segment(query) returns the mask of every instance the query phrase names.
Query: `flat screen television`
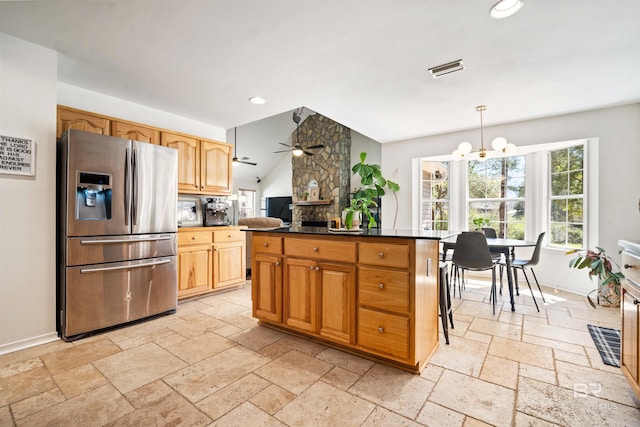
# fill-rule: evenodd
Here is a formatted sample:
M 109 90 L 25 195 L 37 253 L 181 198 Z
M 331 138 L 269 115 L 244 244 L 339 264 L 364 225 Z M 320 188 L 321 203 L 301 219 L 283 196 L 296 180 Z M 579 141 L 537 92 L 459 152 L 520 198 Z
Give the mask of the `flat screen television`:
M 273 217 L 280 218 L 285 223 L 292 223 L 292 196 L 287 196 L 285 197 L 270 197 L 266 198 L 266 208 L 268 217 Z

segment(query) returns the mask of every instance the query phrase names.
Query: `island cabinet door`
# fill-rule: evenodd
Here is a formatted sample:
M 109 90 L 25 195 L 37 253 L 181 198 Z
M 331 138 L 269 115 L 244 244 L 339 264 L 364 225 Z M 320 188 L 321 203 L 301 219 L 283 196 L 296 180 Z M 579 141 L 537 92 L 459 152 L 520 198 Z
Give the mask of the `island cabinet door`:
M 355 265 L 346 265 L 327 263 L 320 263 L 320 317 L 319 321 L 320 335 L 329 339 L 347 344 L 355 344 L 355 309 L 356 299 L 355 295 L 356 269 Z
M 640 399 L 639 357 L 639 340 L 640 332 L 638 324 L 639 318 L 639 308 L 640 292 L 626 281 L 622 281 L 622 297 L 621 301 L 622 309 L 622 333 L 621 356 L 621 368 L 635 392 L 638 399 Z
M 284 323 L 288 326 L 304 331 L 316 333 L 318 330 L 318 278 L 320 269 L 317 262 L 292 258 L 286 258 L 286 262 L 284 276 Z
M 256 254 L 253 259 L 252 276 L 252 286 L 253 316 L 259 319 L 278 323 L 282 323 L 282 257 L 265 254 Z

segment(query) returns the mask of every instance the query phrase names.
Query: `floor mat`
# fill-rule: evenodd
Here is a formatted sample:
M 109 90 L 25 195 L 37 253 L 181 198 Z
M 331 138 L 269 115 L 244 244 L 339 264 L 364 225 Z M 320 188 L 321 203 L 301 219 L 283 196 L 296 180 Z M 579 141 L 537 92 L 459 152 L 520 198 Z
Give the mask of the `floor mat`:
M 616 367 L 620 367 L 620 353 L 621 331 L 616 329 L 607 328 L 588 324 L 588 328 L 592 338 L 599 352 L 603 362 L 605 364 Z

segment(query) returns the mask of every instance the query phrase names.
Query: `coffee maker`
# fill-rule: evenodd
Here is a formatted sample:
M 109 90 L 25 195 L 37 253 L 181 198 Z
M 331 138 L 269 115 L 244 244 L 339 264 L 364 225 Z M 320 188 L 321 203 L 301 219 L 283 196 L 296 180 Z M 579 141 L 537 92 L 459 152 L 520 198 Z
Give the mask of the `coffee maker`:
M 203 201 L 205 217 L 204 222 L 204 226 L 224 226 L 229 225 L 228 211 L 231 206 L 226 197 L 206 197 Z

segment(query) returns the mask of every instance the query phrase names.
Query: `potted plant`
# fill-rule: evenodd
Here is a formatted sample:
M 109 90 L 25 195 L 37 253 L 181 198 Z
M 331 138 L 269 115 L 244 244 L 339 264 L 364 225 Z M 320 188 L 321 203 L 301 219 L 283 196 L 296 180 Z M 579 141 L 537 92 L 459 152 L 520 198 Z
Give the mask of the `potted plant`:
M 589 295 L 597 291 L 597 299 L 599 306 L 601 297 L 604 301 L 603 306 L 620 307 L 620 280 L 625 277 L 620 271 L 619 265 L 610 257 L 606 253 L 605 249 L 596 246 L 596 251 L 581 249 L 574 249 L 566 252 L 566 254 L 577 254 L 577 256 L 571 259 L 569 263 L 570 268 L 582 269 L 587 268 L 589 271 L 589 278 L 596 276 L 599 280 L 599 287 L 587 293 L 587 298 L 590 304 L 595 308 L 596 306 Z M 617 268 L 617 272 L 612 271 L 614 264 Z
M 490 220 L 488 218 L 480 217 L 476 217 L 472 219 L 472 221 L 475 226 L 475 230 L 482 231 L 483 226 L 487 226 L 490 224 Z
M 355 164 L 352 168 L 352 172 L 359 175 L 361 180 L 362 188 L 355 192 L 351 205 L 348 209 L 353 208 L 354 200 L 358 206 L 365 206 L 363 210 L 359 210 L 366 214 L 369 221 L 369 228 L 376 223 L 368 206 L 378 206 L 374 200 L 386 194 L 385 188 L 391 191 L 395 198 L 396 206 L 393 225 L 395 230 L 398 208 L 398 202 L 396 193 L 400 188 L 398 184 L 383 177 L 380 166 L 376 164 L 369 164 L 365 162 L 367 155 L 366 151 L 360 154 L 360 162 Z
M 368 218 L 368 227 L 369 229 L 377 224 L 370 209 L 371 206 L 377 206 L 377 204 L 374 200 L 364 197 L 352 199 L 350 205 L 343 210 L 343 221 L 346 229 L 358 228 L 361 222 L 363 213 Z

